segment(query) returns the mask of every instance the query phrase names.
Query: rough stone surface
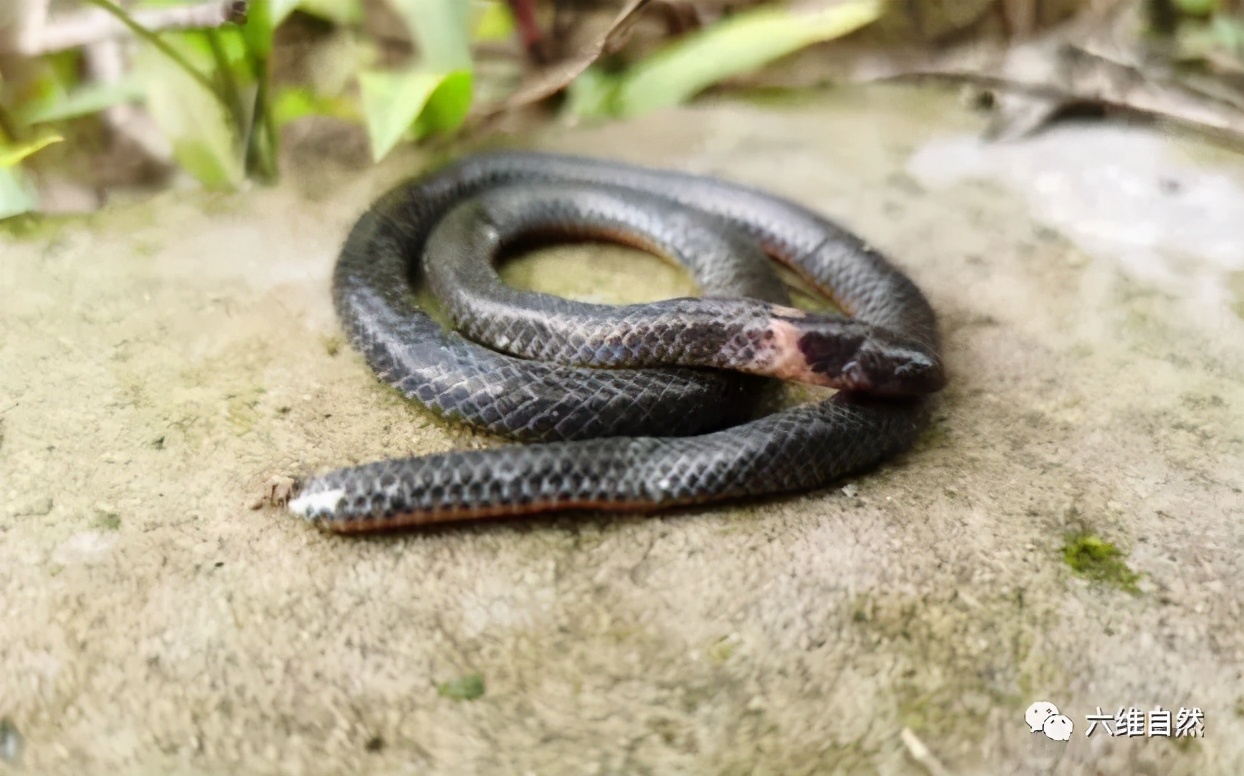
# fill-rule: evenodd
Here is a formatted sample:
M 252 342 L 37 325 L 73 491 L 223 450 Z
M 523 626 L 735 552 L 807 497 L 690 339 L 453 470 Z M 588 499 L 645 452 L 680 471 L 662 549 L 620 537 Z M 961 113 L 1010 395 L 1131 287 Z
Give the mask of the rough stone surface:
M 942 313 L 952 381 L 930 433 L 902 460 L 829 492 L 651 518 L 583 516 L 355 540 L 319 535 L 278 509 L 250 507 L 283 478 L 353 462 L 488 443 L 445 426 L 380 386 L 338 336 L 326 286 L 337 245 L 370 199 L 420 160 L 363 173 L 293 173 L 283 187 L 225 196 L 177 192 L 2 240 L 0 262 L 0 773 L 851 774 L 1235 774 L 1244 772 L 1244 519 L 1244 249 L 1237 229 L 1223 244 L 1169 236 L 1171 212 L 1241 211 L 1242 161 L 1144 128 L 1075 125 L 1001 151 L 972 146 L 978 123 L 947 96 L 876 88 L 779 107 L 727 102 L 665 112 L 620 126 L 549 129 L 513 144 L 604 155 L 756 182 L 835 216 L 899 259 Z M 627 301 L 686 293 L 679 273 L 621 250 L 549 250 L 508 268 L 511 280 L 587 299 Z M 1123 707 L 1203 710 L 1203 738 L 1085 737 L 1086 714 Z M 1079 577 L 1063 559 L 1068 535 L 1090 533 L 1120 548 L 1139 591 Z M 1075 724 L 1067 744 L 1028 731 L 1023 712 L 1037 700 L 1054 702 Z M 1135 208 L 1096 207 L 1117 193 Z

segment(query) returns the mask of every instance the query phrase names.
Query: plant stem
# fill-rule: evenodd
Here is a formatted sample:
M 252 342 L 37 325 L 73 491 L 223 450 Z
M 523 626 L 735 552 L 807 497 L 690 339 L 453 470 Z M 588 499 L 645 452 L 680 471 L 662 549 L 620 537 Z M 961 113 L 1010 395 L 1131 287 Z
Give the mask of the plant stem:
M 219 33 L 214 28 L 202 31 L 215 62 L 220 84 L 219 95 L 221 100 L 227 107 L 232 117 L 238 136 L 242 137 L 246 134 L 245 113 L 236 79 L 229 65 L 228 59 L 220 40 Z
M 109 0 L 85 0 L 114 16 L 136 36 L 152 45 L 181 68 L 197 82 L 217 98 L 228 109 L 228 104 L 223 100 L 210 80 L 193 66 L 179 53 L 165 42 L 157 35 L 139 24 L 124 10 Z
M 248 165 L 253 167 L 260 180 L 270 184 L 277 179 L 276 152 L 278 137 L 272 113 L 270 101 L 269 73 L 266 59 L 255 55 L 253 63 L 257 80 L 257 88 L 247 157 Z

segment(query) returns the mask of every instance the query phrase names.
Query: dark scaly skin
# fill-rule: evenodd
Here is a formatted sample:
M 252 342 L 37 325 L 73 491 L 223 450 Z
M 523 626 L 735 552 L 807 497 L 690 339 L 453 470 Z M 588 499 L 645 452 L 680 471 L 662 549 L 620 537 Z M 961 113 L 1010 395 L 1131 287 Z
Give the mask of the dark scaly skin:
M 304 484 L 290 508 L 324 529 L 354 531 L 577 508 L 642 510 L 822 487 L 839 477 L 868 468 L 912 445 L 927 417 L 927 395 L 943 386 L 934 312 L 914 284 L 858 238 L 802 207 L 760 191 L 713 179 L 595 160 L 530 153 L 501 153 L 471 157 L 392 191 L 362 217 L 344 247 L 334 275 L 334 301 L 351 340 L 381 377 L 436 411 L 502 433 L 530 438 L 586 440 L 443 454 L 383 462 L 327 473 Z M 610 237 L 672 255 L 688 264 L 707 294 L 767 300 L 689 299 L 618 308 L 585 304 L 506 288 L 488 263 L 508 243 L 531 234 Z M 677 369 L 590 369 L 517 359 L 478 346 L 442 328 L 411 304 L 408 284 L 425 250 L 430 267 L 451 269 L 432 280 L 472 337 L 523 355 L 598 366 L 700 365 L 775 375 L 847 389 L 822 403 L 800 406 L 719 432 L 701 432 L 745 417 L 757 383 L 709 371 Z M 785 293 L 731 234 L 737 231 L 801 275 L 852 317 L 814 316 L 783 306 Z M 748 253 L 726 272 L 716 260 Z M 725 246 L 711 244 L 715 231 L 723 234 Z M 584 186 L 601 188 L 600 201 Z
M 694 234 L 701 224 L 686 222 L 686 215 L 666 205 L 651 207 L 651 197 L 601 186 L 531 184 L 489 190 L 450 212 L 431 234 L 422 266 L 429 285 L 463 335 L 531 360 L 608 368 L 640 368 L 674 364 L 733 370 L 873 393 L 916 394 L 940 386 L 941 376 L 936 357 L 919 341 L 907 341 L 862 321 L 827 315 L 813 316 L 788 306 L 751 298 L 714 298 L 713 289 L 707 289 L 708 298 L 685 298 L 622 306 L 584 303 L 506 286 L 493 268 L 493 259 L 507 245 L 531 233 L 601 237 L 642 244 L 644 235 L 659 235 L 671 241 L 674 234 Z M 849 362 L 860 363 L 860 350 L 882 339 L 888 343 L 885 363 L 852 371 L 843 366 Z M 829 344 L 814 355 L 794 349 L 793 338 Z M 904 367 L 919 373 L 895 385 L 890 378 Z M 693 267 L 707 274 L 720 262 L 708 258 Z M 892 361 L 902 344 L 912 355 L 900 364 Z M 913 361 L 928 364 L 922 372 Z
M 335 270 L 333 290 L 336 308 L 351 341 L 381 378 L 444 417 L 498 434 L 529 441 L 560 441 L 624 435 L 691 435 L 717 429 L 745 419 L 760 385 L 722 373 L 686 369 L 626 370 L 586 369 L 514 358 L 482 347 L 443 327 L 412 303 L 407 277 L 431 228 L 448 208 L 477 189 L 471 182 L 447 186 L 442 172 L 411 191 L 402 188 L 384 197 L 360 219 L 349 236 Z M 720 234 L 719 225 L 696 212 L 674 205 L 687 229 L 646 240 L 647 246 L 685 265 L 703 288 L 717 292 L 786 302 L 788 292 L 772 273 L 753 244 L 732 234 Z
M 647 511 L 683 505 L 814 489 L 872 465 L 911 446 L 925 423 L 927 400 L 915 400 L 889 406 L 836 400 L 799 406 L 729 430 L 693 437 L 622 437 L 485 450 L 460 451 L 374 463 L 330 474 L 315 482 L 343 491 L 332 507 L 307 515 L 319 526 L 341 532 L 358 532 L 467 519 L 505 517 L 568 509 Z

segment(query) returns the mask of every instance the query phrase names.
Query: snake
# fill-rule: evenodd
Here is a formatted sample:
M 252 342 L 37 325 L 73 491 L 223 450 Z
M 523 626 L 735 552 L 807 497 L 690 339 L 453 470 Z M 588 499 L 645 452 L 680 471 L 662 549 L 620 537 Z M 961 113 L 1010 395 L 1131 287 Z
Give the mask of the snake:
M 566 510 L 641 512 L 815 490 L 871 468 L 911 447 L 929 422 L 933 397 L 946 383 L 935 312 L 917 286 L 881 252 L 855 234 L 811 209 L 755 187 L 704 175 L 595 158 L 533 151 L 489 151 L 463 157 L 402 183 L 376 200 L 349 231 L 332 274 L 333 304 L 348 340 L 381 380 L 442 417 L 523 443 L 368 462 L 299 481 L 287 509 L 320 529 L 349 533 L 483 519 L 523 517 Z M 506 285 L 497 264 L 527 246 L 566 241 L 607 241 L 639 248 L 685 267 L 702 295 L 622 306 L 579 301 Z M 780 379 L 826 389 L 822 398 L 765 412 L 767 389 Z M 792 305 L 789 286 L 775 268 L 783 267 L 838 311 L 812 312 Z

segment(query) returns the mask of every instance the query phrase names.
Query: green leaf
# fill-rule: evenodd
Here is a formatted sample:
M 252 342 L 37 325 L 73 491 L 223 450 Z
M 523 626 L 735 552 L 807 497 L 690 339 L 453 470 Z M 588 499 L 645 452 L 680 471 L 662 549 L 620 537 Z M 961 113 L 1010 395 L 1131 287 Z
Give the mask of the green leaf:
M 500 41 L 509 39 L 514 33 L 515 23 L 508 6 L 498 0 L 488 0 L 483 2 L 471 2 L 471 8 L 472 14 L 471 37 L 475 42 L 490 41 Z
M 326 116 L 354 120 L 358 119 L 358 112 L 352 101 L 343 98 L 320 95 L 304 87 L 287 87 L 278 92 L 272 106 L 273 116 L 278 128 L 296 119 L 311 115 Z
M 83 0 L 102 9 L 124 25 L 136 36 L 138 40 L 159 51 L 184 70 L 187 75 L 196 80 L 209 91 L 213 88 L 210 82 L 185 56 L 184 52 L 177 47 L 168 44 L 162 36 L 142 26 L 124 9 L 111 0 Z
M 460 125 L 468 113 L 473 94 L 470 48 L 470 3 L 463 0 L 393 0 L 393 5 L 407 24 L 418 45 L 420 56 L 419 66 L 398 72 L 366 72 L 359 75 L 364 118 L 367 125 L 374 159 L 380 161 L 408 131 L 419 137 L 434 132 L 450 130 Z
M 300 4 L 300 0 L 270 0 L 269 5 L 269 17 L 273 27 L 277 26 L 285 20 Z
M 299 7 L 301 0 L 270 0 L 268 14 L 273 27 L 279 26 L 291 13 Z
M 60 135 L 49 135 L 42 138 L 14 146 L 8 146 L 0 145 L 0 169 L 5 169 L 13 167 L 29 156 L 48 146 L 63 140 Z
M 25 112 L 62 100 L 73 86 L 81 81 L 81 57 L 77 51 L 51 53 L 50 55 L 24 60 L 22 79 L 10 81 L 3 98 L 5 106 L 10 106 L 14 117 L 20 124 L 25 122 Z
M 49 99 L 40 100 L 16 111 L 16 118 L 26 124 L 34 124 L 71 119 L 93 114 L 116 105 L 139 100 L 142 96 L 142 90 L 138 82 L 132 76 L 115 83 L 88 83 L 64 94 L 59 94 Z
M 265 58 L 271 53 L 275 28 L 278 23 L 273 14 L 274 10 L 273 6 L 276 0 L 255 0 L 248 6 L 246 23 L 238 29 L 242 41 L 253 56 Z
M 615 107 L 620 77 L 609 74 L 596 67 L 589 67 L 571 82 L 567 90 L 567 98 L 565 109 L 569 115 L 587 117 L 616 115 L 618 111 Z
M 1218 10 L 1218 4 L 1217 0 L 1176 0 L 1175 4 L 1177 9 L 1184 14 L 1192 16 L 1208 16 Z
M 244 28 L 226 26 L 217 30 L 205 30 L 198 33 L 182 34 L 182 46 L 191 47 L 196 51 L 214 55 L 209 37 L 214 35 L 227 62 L 233 73 L 237 74 L 245 71 L 248 64 L 248 50 L 251 45 L 261 46 L 258 51 L 253 50 L 249 53 L 265 56 L 271 45 L 271 32 L 265 40 L 263 31 L 246 33 Z
M 415 123 L 415 137 L 422 137 L 434 133 L 451 131 L 458 128 L 468 115 L 472 101 L 473 77 L 469 69 L 447 73 L 430 97 Z
M 615 79 L 601 80 L 587 87 L 588 93 L 573 101 L 582 110 L 605 110 L 611 115 L 626 117 L 681 103 L 705 88 L 725 78 L 751 71 L 807 46 L 846 35 L 876 20 L 883 11 L 881 0 L 852 0 L 813 10 L 801 10 L 765 7 L 739 13 L 658 52 Z M 590 94 L 594 90 L 612 91 L 604 95 Z
M 471 75 L 470 71 L 432 72 L 419 67 L 400 72 L 368 72 L 360 74 L 363 115 L 367 126 L 374 160 L 378 161 L 387 155 L 407 131 L 414 127 L 419 134 L 451 128 L 464 119 L 471 100 Z M 426 110 L 429 115 L 416 128 L 416 122 Z
M 21 169 L 17 167 L 0 167 L 0 220 L 36 210 L 38 206 L 37 194 Z
M 471 68 L 470 41 L 470 4 L 464 0 L 393 0 L 392 4 L 406 23 L 418 46 L 422 66 L 432 71 L 446 72 Z
M 134 70 L 144 88 L 148 111 L 172 146 L 174 156 L 180 165 L 209 188 L 236 188 L 244 180 L 244 155 L 232 116 L 216 95 L 204 87 L 200 81 L 189 76 L 185 70 L 149 46 L 142 46 L 134 59 Z M 179 45 L 180 53 L 203 73 L 209 66 L 200 53 L 189 46 Z M 182 43 L 173 36 L 168 36 L 169 45 Z
M 1219 15 L 1213 19 L 1212 28 L 1215 39 L 1223 49 L 1239 56 L 1244 54 L 1244 18 L 1232 18 L 1225 15 Z

